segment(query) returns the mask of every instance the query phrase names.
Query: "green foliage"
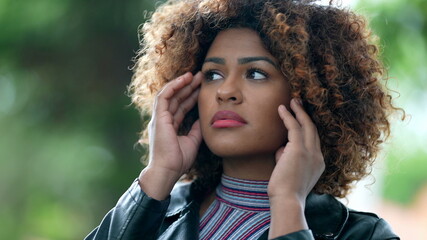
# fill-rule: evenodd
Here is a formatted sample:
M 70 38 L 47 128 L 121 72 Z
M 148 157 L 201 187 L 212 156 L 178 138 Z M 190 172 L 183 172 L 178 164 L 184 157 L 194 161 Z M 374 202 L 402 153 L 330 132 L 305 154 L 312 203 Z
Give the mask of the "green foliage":
M 407 156 L 403 156 L 397 152 L 391 150 L 388 160 L 390 173 L 386 175 L 386 179 L 384 187 L 384 198 L 403 204 L 411 204 L 418 192 L 427 182 L 427 162 L 426 160 L 427 152 L 417 148 L 417 152 Z
M 427 135 L 425 106 L 427 102 L 427 58 L 427 1 L 421 0 L 402 1 L 404 0 L 380 1 L 376 2 L 365 0 L 359 2 L 357 9 L 369 17 L 371 26 L 376 34 L 380 36 L 383 49 L 383 55 L 384 61 L 389 70 L 390 81 L 389 87 L 399 92 L 400 96 L 395 103 L 400 107 L 404 108 L 409 117 L 403 124 L 395 124 L 391 146 L 388 150 L 387 163 L 388 172 L 385 176 L 383 190 L 383 195 L 386 199 L 403 204 L 410 204 L 420 188 L 427 183 L 427 154 L 425 150 Z
M 113 206 L 119 197 L 137 176 L 143 165 L 138 161 L 143 152 L 134 148 L 140 129 L 139 113 L 129 105 L 130 101 L 125 92 L 131 77 L 132 58 L 139 47 L 137 33 L 138 25 L 144 21 L 144 11 L 153 9 L 152 1 L 98 1 L 68 0 L 60 1 L 44 0 L 32 2 L 24 1 L 0 0 L 0 102 L 0 200 L 3 206 L 0 210 L 0 239 L 81 239 L 99 223 L 105 213 Z
M 382 1 L 375 3 L 371 1 L 363 0 L 358 5 L 361 12 L 368 16 L 371 26 L 376 34 L 380 36 L 383 48 L 383 55 L 385 63 L 390 67 L 390 77 L 397 77 L 398 81 L 405 87 L 422 90 L 427 88 L 427 84 L 424 80 L 427 75 L 427 33 L 426 24 L 427 2 L 422 0 L 405 1 L 401 0 L 387 1 Z

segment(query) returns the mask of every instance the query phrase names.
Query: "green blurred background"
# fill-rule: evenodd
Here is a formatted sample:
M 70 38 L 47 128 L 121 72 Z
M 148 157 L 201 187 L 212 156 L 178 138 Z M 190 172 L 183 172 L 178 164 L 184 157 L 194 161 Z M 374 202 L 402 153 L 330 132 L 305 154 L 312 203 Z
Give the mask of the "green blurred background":
M 44 240 L 49 239 L 81 239 L 100 222 L 103 216 L 137 176 L 142 167 L 140 160 L 143 150 L 135 146 L 140 128 L 139 113 L 131 106 L 125 90 L 133 73 L 128 69 L 133 65 L 132 59 L 138 49 L 137 28 L 155 7 L 154 1 L 142 0 L 115 1 L 111 0 L 42 0 L 32 1 L 0 0 L 0 235 L 0 239 Z M 383 198 L 403 206 L 410 205 L 417 192 L 427 181 L 427 154 L 426 150 L 427 130 L 427 50 L 427 2 L 422 0 L 397 0 L 372 2 L 364 0 L 352 7 L 372 20 L 372 27 L 382 40 L 384 60 L 389 69 L 391 79 L 389 87 L 399 91 L 401 95 L 395 103 L 405 108 L 412 118 L 394 126 L 395 130 L 384 157 L 387 170 L 380 193 Z

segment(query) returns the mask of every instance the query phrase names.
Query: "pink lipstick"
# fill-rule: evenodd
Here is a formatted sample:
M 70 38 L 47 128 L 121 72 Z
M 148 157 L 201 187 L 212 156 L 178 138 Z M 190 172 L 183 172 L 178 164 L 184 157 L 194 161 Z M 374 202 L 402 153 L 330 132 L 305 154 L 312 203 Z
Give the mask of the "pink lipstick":
M 211 121 L 211 126 L 214 128 L 226 128 L 239 127 L 244 125 L 248 123 L 241 117 L 241 116 L 234 112 L 230 111 L 218 111 L 213 117 Z

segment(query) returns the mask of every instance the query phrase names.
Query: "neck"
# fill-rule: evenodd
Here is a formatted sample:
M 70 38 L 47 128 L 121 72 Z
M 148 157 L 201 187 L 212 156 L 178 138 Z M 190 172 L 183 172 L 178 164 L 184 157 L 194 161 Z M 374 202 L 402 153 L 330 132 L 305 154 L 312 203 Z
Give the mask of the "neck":
M 235 178 L 251 180 L 269 180 L 275 166 L 275 159 L 274 155 L 270 156 L 266 156 L 234 157 L 229 157 L 223 158 L 223 173 L 228 176 Z

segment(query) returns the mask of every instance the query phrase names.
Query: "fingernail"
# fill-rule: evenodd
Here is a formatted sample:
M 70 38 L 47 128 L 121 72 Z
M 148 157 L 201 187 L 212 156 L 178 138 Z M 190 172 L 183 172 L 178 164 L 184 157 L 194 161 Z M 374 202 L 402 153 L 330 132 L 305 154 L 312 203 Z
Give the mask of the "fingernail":
M 296 98 L 295 100 L 297 104 L 298 103 L 301 107 L 303 105 L 302 100 L 300 98 Z
M 284 105 L 280 105 L 279 108 L 280 111 L 286 111 L 286 107 Z

